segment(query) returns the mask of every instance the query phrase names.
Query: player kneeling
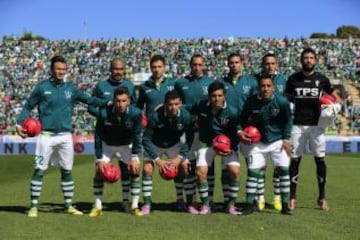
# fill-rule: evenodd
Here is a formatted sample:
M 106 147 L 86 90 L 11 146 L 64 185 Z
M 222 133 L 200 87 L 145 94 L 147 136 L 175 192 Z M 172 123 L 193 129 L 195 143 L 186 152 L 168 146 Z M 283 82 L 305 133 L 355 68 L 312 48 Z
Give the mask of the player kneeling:
M 225 100 L 225 87 L 223 82 L 215 81 L 208 86 L 208 99 L 200 101 L 198 105 L 194 106 L 193 112 L 196 112 L 199 126 L 199 138 L 201 145 L 198 151 L 196 165 L 196 172 L 198 183 L 198 189 L 202 203 L 199 214 L 204 215 L 211 213 L 209 197 L 209 191 L 208 174 L 209 168 L 213 163 L 216 156 L 220 155 L 221 157 L 223 172 L 228 174 L 228 180 L 227 197 L 224 201 L 226 212 L 232 215 L 240 215 L 235 206 L 239 188 L 240 164 L 237 152 L 238 138 L 236 134 L 240 127 L 238 123 L 238 118 L 236 109 L 227 104 Z
M 247 206 L 243 213 L 249 214 L 256 210 L 255 196 L 258 188 L 258 179 L 261 178 L 261 171 L 266 165 L 266 158 L 271 157 L 274 167 L 278 169 L 280 180 L 280 189 L 282 205 L 281 214 L 291 215 L 292 213 L 288 205 L 289 201 L 290 183 L 289 171 L 291 146 L 290 142 L 292 123 L 291 113 L 289 103 L 285 97 L 274 93 L 275 89 L 271 76 L 267 75 L 263 75 L 259 80 L 259 95 L 255 95 L 249 98 L 246 102 L 240 117 L 243 127 L 250 125 L 255 126 L 261 132 L 261 141 L 254 144 L 248 131 L 242 131 L 239 133 L 241 142 L 252 145 L 247 152 L 246 158 L 248 162 L 248 175 L 246 187 L 247 189 Z
M 102 109 L 97 119 L 96 130 L 96 136 L 100 137 L 102 141 L 96 141 L 103 144 L 95 146 L 96 158 L 96 173 L 93 182 L 93 192 L 95 200 L 94 206 L 89 215 L 95 217 L 102 215 L 102 198 L 103 194 L 104 180 L 110 182 L 114 182 L 118 176 L 114 177 L 111 173 L 106 177 L 107 170 L 113 171 L 114 169 L 108 169 L 109 164 L 113 158 L 126 165 L 130 175 L 131 201 L 131 211 L 134 216 L 143 216 L 138 206 L 140 191 L 140 163 L 138 155 L 141 151 L 141 139 L 142 125 L 141 110 L 130 105 L 130 95 L 128 89 L 124 87 L 119 87 L 114 92 L 113 105 Z
M 191 115 L 186 109 L 182 107 L 181 97 L 177 91 L 173 90 L 166 93 L 165 97 L 164 104 L 155 111 L 148 119 L 148 125 L 143 136 L 144 155 L 143 174 L 143 196 L 144 204 L 142 207 L 142 212 L 145 216 L 151 213 L 152 201 L 152 178 L 155 166 L 159 166 L 160 175 L 163 179 L 170 180 L 175 179 L 186 171 L 188 160 L 186 160 L 193 140 L 192 121 Z M 181 142 L 181 136 L 185 133 L 185 141 Z M 165 155 L 167 159 L 161 157 Z M 189 207 L 192 209 L 189 204 L 188 209 L 189 212 Z

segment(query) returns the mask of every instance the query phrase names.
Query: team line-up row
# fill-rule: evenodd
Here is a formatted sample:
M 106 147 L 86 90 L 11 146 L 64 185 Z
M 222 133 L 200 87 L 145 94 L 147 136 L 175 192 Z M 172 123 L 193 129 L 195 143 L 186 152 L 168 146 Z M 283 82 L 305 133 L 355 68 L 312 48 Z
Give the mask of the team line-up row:
M 292 215 L 297 202 L 296 191 L 300 160 L 308 142 L 316 163 L 319 189 L 318 204 L 324 210 L 330 210 L 325 195 L 326 174 L 324 130 L 338 110 L 340 99 L 325 76 L 315 71 L 316 53 L 311 49 L 304 49 L 301 55 L 302 70 L 290 76 L 287 80 L 277 73 L 277 58 L 271 53 L 265 55 L 262 62 L 263 72 L 257 75 L 242 75 L 240 54 L 231 54 L 228 58 L 229 74 L 223 78 L 214 80 L 204 74 L 205 58 L 195 53 L 190 60 L 191 73 L 183 79 L 176 80 L 164 78 L 166 62 L 164 57 L 156 55 L 150 59 L 151 78 L 141 85 L 136 99 L 134 84 L 124 79 L 125 61 L 116 58 L 111 62 L 109 79 L 98 83 L 91 98 L 72 83 L 63 80 L 67 69 L 66 59 L 58 55 L 51 59 L 51 77 L 38 83 L 27 100 L 18 118 L 16 129 L 20 136 L 27 137 L 27 129 L 22 125 L 30 115 L 33 108 L 37 107 L 42 130 L 37 139 L 35 155 L 35 168 L 30 185 L 31 201 L 28 217 L 37 217 L 43 176 L 50 163 L 61 168 L 61 187 L 64 195 L 66 212 L 73 215 L 84 214 L 72 205 L 74 186 L 71 172 L 73 165 L 72 121 L 73 108 L 77 101 L 89 104 L 88 111 L 97 118 L 95 136 L 96 173 L 93 182 L 94 205 L 89 215 L 95 217 L 102 215 L 102 200 L 104 184 L 108 171 L 113 171 L 109 164 L 113 158 L 118 159 L 121 170 L 123 208 L 137 216 L 151 214 L 152 176 L 156 165 L 165 177 L 174 178 L 177 196 L 177 208 L 192 214 L 206 215 L 212 212 L 214 185 L 214 158 L 220 155 L 222 163 L 221 181 L 224 200 L 224 211 L 232 215 L 247 215 L 265 208 L 264 181 L 266 158 L 271 157 L 274 167 L 274 208 L 286 215 Z M 238 151 L 244 155 L 247 165 L 246 196 L 246 207 L 239 211 L 235 205 L 239 189 L 240 165 Z M 201 200 L 200 209 L 196 203 L 196 187 Z M 142 180 L 139 157 L 143 148 Z M 140 210 L 139 201 L 142 188 L 143 202 Z M 329 102 L 323 100 L 325 93 Z

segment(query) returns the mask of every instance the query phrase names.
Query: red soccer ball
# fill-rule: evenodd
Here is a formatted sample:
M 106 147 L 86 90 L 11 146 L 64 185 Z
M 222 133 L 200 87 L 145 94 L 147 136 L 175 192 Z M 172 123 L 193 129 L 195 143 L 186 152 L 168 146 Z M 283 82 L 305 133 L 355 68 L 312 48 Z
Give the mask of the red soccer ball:
M 22 128 L 26 130 L 26 132 L 29 137 L 33 137 L 39 135 L 41 131 L 41 124 L 39 120 L 34 118 L 28 118 L 23 122 L 22 127 Z
M 146 128 L 148 124 L 148 120 L 145 114 L 142 114 L 141 118 L 142 116 L 142 124 L 143 128 Z
M 249 136 L 251 140 L 251 144 L 254 143 L 260 142 L 261 138 L 261 134 L 259 130 L 255 127 L 250 125 L 243 129 L 243 133 L 244 132 Z
M 172 180 L 177 176 L 178 172 L 176 167 L 170 165 L 172 164 L 168 163 L 169 164 L 167 165 L 171 167 L 167 170 L 160 169 L 159 172 L 160 176 L 165 180 Z
M 101 174 L 102 179 L 106 182 L 110 183 L 114 183 L 118 181 L 121 175 L 121 172 L 119 167 L 111 163 L 109 163 L 105 165 Z
M 336 103 L 336 98 L 333 96 L 328 94 L 324 94 L 326 95 L 321 96 L 319 100 L 320 105 L 331 105 Z
M 217 152 L 229 152 L 231 148 L 231 140 L 226 135 L 222 134 L 217 136 L 213 139 L 212 144 L 213 149 Z

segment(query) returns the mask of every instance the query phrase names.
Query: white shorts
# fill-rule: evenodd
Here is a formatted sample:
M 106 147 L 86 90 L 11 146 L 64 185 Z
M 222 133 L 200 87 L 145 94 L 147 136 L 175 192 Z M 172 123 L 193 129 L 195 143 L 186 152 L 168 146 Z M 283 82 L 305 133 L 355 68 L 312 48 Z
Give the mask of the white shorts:
M 37 138 L 36 144 L 35 155 L 35 169 L 46 170 L 48 169 L 49 163 L 53 166 L 60 167 L 65 170 L 72 170 L 74 157 L 74 148 L 73 143 L 72 134 L 67 132 L 56 134 L 52 134 L 49 132 L 42 132 Z
M 294 125 L 292 129 L 291 136 L 292 152 L 290 157 L 295 158 L 301 157 L 305 149 L 307 142 L 309 143 L 309 149 L 312 154 L 316 157 L 325 157 L 325 149 L 326 145 L 324 131 L 325 130 L 318 126 L 306 126 Z
M 200 148 L 198 151 L 198 156 L 196 164 L 197 167 L 202 166 L 211 166 L 213 163 L 215 156 L 216 158 L 216 153 L 213 149 L 212 147 L 203 147 L 205 148 Z M 240 162 L 237 153 L 233 151 L 230 155 L 222 157 L 222 167 L 223 169 L 227 167 L 225 166 L 232 165 L 240 166 Z
M 273 164 L 274 167 L 289 167 L 290 163 L 290 158 L 282 147 L 283 141 L 279 140 L 272 143 L 267 144 L 261 143 L 254 144 L 254 146 L 249 152 L 247 156 L 248 166 L 249 169 L 260 169 L 266 166 L 266 161 L 268 157 L 271 157 Z
M 107 145 L 104 141 L 102 144 L 103 151 L 103 155 L 101 159 L 96 159 L 96 162 L 103 161 L 107 162 L 107 163 L 111 162 L 112 159 L 115 158 L 124 163 L 127 164 L 131 161 L 132 157 L 132 146 L 131 144 L 127 145 L 113 146 Z M 139 159 L 136 160 L 139 162 Z
M 254 148 L 255 144 L 245 144 L 241 142 L 240 141 L 239 147 L 241 154 L 245 157 L 247 157 L 251 149 Z
M 170 159 L 177 157 L 179 154 L 182 143 L 179 143 L 169 148 L 163 148 L 157 147 L 157 146 L 153 144 L 153 147 L 157 155 L 161 158 L 161 156 L 165 155 Z M 145 150 L 144 155 L 144 161 L 152 161 L 152 160 L 149 156 Z

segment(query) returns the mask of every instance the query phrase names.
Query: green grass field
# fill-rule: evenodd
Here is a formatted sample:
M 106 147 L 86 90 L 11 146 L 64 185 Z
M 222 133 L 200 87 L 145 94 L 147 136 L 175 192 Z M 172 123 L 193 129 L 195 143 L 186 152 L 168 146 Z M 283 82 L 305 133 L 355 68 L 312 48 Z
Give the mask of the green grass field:
M 105 186 L 104 203 L 106 208 L 103 216 L 94 219 L 86 215 L 82 216 L 72 216 L 61 213 L 63 200 L 60 188 L 60 175 L 58 169 L 50 167 L 44 178 L 43 193 L 41 197 L 41 211 L 38 218 L 28 218 L 25 214 L 29 204 L 29 182 L 32 172 L 32 156 L 0 156 L 0 239 L 125 239 L 278 239 L 360 239 L 360 199 L 359 182 L 360 160 L 358 154 L 340 154 L 327 156 L 328 170 L 328 180 L 327 195 L 331 210 L 327 212 L 320 211 L 316 205 L 317 187 L 315 176 L 315 165 L 311 156 L 305 156 L 302 162 L 300 173 L 300 183 L 298 187 L 298 207 L 295 211 L 293 216 L 284 216 L 276 212 L 269 207 L 264 212 L 246 216 L 232 216 L 219 212 L 205 216 L 196 216 L 185 213 L 178 213 L 173 211 L 173 202 L 175 198 L 173 183 L 162 180 L 155 174 L 153 191 L 154 211 L 150 216 L 136 217 L 119 211 L 121 190 L 119 183 Z M 92 193 L 93 156 L 77 156 L 73 173 L 76 186 L 74 202 L 77 207 L 87 213 L 91 209 L 93 200 Z M 246 175 L 242 158 L 242 168 L 241 185 L 238 201 L 239 205 L 245 201 L 245 181 Z M 272 172 L 269 167 L 267 174 L 266 198 L 270 203 L 272 199 Z M 217 180 L 215 200 L 221 202 L 220 186 Z M 215 171 L 219 172 L 219 164 Z

